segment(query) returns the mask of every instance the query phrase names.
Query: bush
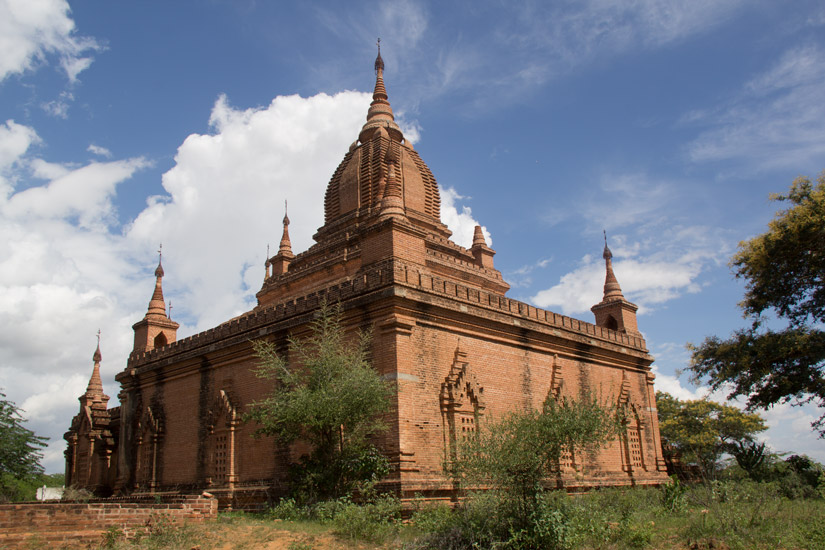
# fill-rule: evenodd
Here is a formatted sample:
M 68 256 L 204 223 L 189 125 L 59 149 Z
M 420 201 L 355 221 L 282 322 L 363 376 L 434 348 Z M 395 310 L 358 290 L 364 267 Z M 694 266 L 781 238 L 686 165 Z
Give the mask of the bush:
M 314 451 L 290 469 L 294 495 L 303 504 L 346 496 L 362 490 L 362 483 L 373 483 L 388 472 L 388 463 L 368 441 L 387 428 L 382 416 L 391 406 L 394 386 L 382 378 L 370 362 L 370 333 L 361 333 L 355 342 L 349 338 L 341 321 L 341 307 L 322 302 L 318 313 L 310 326 L 311 334 L 306 338 L 289 337 L 289 360 L 279 355 L 275 343 L 258 340 L 252 343 L 260 362 L 255 374 L 272 382 L 272 389 L 265 398 L 251 404 L 243 419 L 259 423 L 255 433 L 275 436 L 281 444 L 288 445 L 298 440 L 308 442 Z
M 372 444 L 348 448 L 336 455 L 328 456 L 317 452 L 302 456 L 299 462 L 289 466 L 290 489 L 292 495 L 300 504 L 312 504 L 333 497 L 348 497 L 355 493 L 371 495 L 377 482 L 389 473 L 389 460 Z
M 672 513 L 678 512 L 683 510 L 687 503 L 686 497 L 687 487 L 681 483 L 676 475 L 672 475 L 670 484 L 661 485 L 661 502 L 663 507 L 668 511 Z
M 360 505 L 349 502 L 340 508 L 335 515 L 333 521 L 336 533 L 352 539 L 358 539 L 373 542 L 379 542 L 383 541 L 396 532 L 398 523 L 401 518 L 401 508 L 400 501 L 395 497 L 384 495 L 369 503 Z
M 605 499 L 617 500 L 618 492 L 601 495 L 594 493 L 585 497 L 571 498 L 561 491 L 544 492 L 538 499 L 526 518 L 518 501 L 499 491 L 473 493 L 452 513 L 446 507 L 426 508 L 413 514 L 413 522 L 423 534 L 415 541 L 414 548 L 462 550 L 493 548 L 524 549 L 538 548 L 549 549 L 567 549 L 596 546 L 611 540 L 639 538 L 638 532 L 643 531 L 645 540 L 649 540 L 650 527 L 642 527 L 626 522 L 621 531 L 611 531 L 606 510 L 614 510 L 611 506 L 605 507 Z M 638 547 L 632 544 L 625 544 L 630 547 Z M 616 502 L 617 507 L 624 506 Z
M 288 498 L 279 500 L 278 504 L 268 510 L 271 518 L 287 521 L 298 521 L 310 519 L 308 513 L 308 508 L 299 506 L 293 498 Z
M 316 521 L 323 524 L 332 523 L 337 534 L 353 539 L 380 542 L 396 532 L 401 516 L 401 503 L 396 497 L 389 495 L 381 495 L 361 504 L 356 504 L 348 498 L 318 502 L 314 504 L 301 506 L 292 498 L 283 499 L 269 511 L 270 517 L 288 521 Z

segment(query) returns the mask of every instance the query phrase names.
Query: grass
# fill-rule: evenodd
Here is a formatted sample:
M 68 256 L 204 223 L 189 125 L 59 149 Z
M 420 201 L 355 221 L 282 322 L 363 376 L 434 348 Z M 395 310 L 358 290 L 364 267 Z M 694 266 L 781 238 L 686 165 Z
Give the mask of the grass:
M 547 493 L 530 510 L 529 516 L 518 517 L 506 496 L 489 493 L 472 496 L 457 511 L 421 503 L 410 521 L 402 522 L 397 501 L 383 498 L 363 507 L 344 500 L 304 509 L 287 500 L 267 514 L 223 513 L 216 522 L 178 526 L 156 522 L 147 536 L 125 542 L 114 530 L 101 548 L 143 550 L 164 548 L 174 550 L 260 549 L 305 550 L 355 548 L 361 550 L 400 548 L 405 550 L 493 548 L 510 549 L 526 548 L 614 550 L 637 548 L 660 549 L 794 549 L 825 550 L 825 498 L 789 500 L 770 483 L 726 482 L 689 487 L 605 490 L 574 498 L 558 493 Z

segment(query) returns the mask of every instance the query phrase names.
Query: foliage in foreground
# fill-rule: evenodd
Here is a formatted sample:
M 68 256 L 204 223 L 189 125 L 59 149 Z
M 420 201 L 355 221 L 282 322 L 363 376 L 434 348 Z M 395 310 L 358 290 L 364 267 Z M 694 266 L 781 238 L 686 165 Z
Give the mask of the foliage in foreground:
M 766 409 L 778 403 L 802 404 L 813 401 L 820 407 L 825 407 L 825 230 L 825 171 L 818 177 L 816 185 L 806 178 L 796 178 L 786 195 L 773 195 L 770 199 L 791 204 L 788 209 L 777 213 L 765 233 L 739 244 L 739 250 L 730 262 L 736 276 L 746 281 L 746 291 L 741 306 L 746 316 L 752 320 L 752 326 L 737 331 L 725 341 L 713 335 L 697 346 L 689 345 L 692 355 L 690 368 L 695 380 L 707 380 L 713 389 L 723 389 L 729 393 L 729 399 L 738 396 L 746 398 L 749 409 Z M 767 313 L 772 314 L 787 323 L 787 327 L 777 330 L 764 328 Z M 811 425 L 825 438 L 825 413 Z
M 527 505 L 544 491 L 544 481 L 558 473 L 562 453 L 566 451 L 575 453 L 585 449 L 594 450 L 617 433 L 620 420 L 615 410 L 603 407 L 591 396 L 572 401 L 564 400 L 560 402 L 549 396 L 540 411 L 511 412 L 497 422 L 480 429 L 476 437 L 460 442 L 458 454 L 447 467 L 452 476 L 462 487 L 491 486 Z
M 656 397 L 661 437 L 681 453 L 683 462 L 697 464 L 706 478 L 714 478 L 720 465 L 720 459 L 724 453 L 737 453 L 744 461 L 754 435 L 767 429 L 763 419 L 757 414 L 743 412 L 733 406 L 720 404 L 709 400 L 680 400 L 664 392 L 657 392 Z
M 42 457 L 41 449 L 45 447 L 47 438 L 38 436 L 24 426 L 26 420 L 21 416 L 19 408 L 12 402 L 6 399 L 5 393 L 0 392 L 0 501 L 33 499 L 33 495 L 27 496 L 29 486 L 40 481 L 43 471 L 40 461 Z
M 493 509 L 486 509 L 478 519 L 483 523 L 472 527 L 480 533 L 490 532 L 490 540 L 502 539 L 499 531 L 503 529 L 526 541 L 536 539 L 546 542 L 557 537 L 554 524 L 544 520 L 558 515 L 558 510 L 548 511 L 548 500 L 554 498 L 546 494 L 546 483 L 560 473 L 562 453 L 567 451 L 573 456 L 584 450 L 593 451 L 617 434 L 622 418 L 616 410 L 601 406 L 593 396 L 584 396 L 575 401 L 547 399 L 539 411 L 534 410 L 508 413 L 499 421 L 482 428 L 476 436 L 461 442 L 457 454 L 447 468 L 460 487 L 488 487 L 494 489 L 478 499 L 495 499 L 499 504 Z M 489 522 L 495 524 L 495 528 L 487 529 Z
M 511 505 L 512 500 L 495 492 L 472 494 L 455 512 L 443 507 L 424 507 L 413 515 L 413 524 L 420 534 L 414 543 L 408 545 L 409 550 L 439 549 L 460 550 L 501 548 L 508 549 L 609 549 L 646 548 L 825 549 L 825 529 L 821 520 L 825 511 L 825 500 L 790 500 L 781 496 L 774 483 L 738 482 L 727 481 L 687 487 L 676 483 L 660 488 L 608 489 L 572 498 L 560 492 L 543 493 L 526 526 L 517 519 Z
M 785 498 L 776 483 L 726 480 L 688 486 L 676 482 L 660 488 L 617 488 L 594 491 L 574 498 L 559 491 L 542 492 L 527 529 L 514 518 L 513 499 L 496 490 L 471 494 L 453 510 L 449 506 L 420 503 L 409 521 L 401 521 L 399 500 L 389 496 L 377 497 L 362 505 L 343 498 L 300 507 L 293 499 L 283 500 L 267 514 L 222 513 L 216 522 L 175 527 L 159 518 L 139 540 L 123 541 L 122 534 L 113 529 L 104 548 L 142 550 L 164 549 L 177 550 L 232 548 L 257 549 L 277 540 L 291 542 L 279 546 L 293 550 L 354 548 L 369 549 L 402 547 L 406 550 L 449 550 L 524 549 L 571 550 L 581 548 L 593 550 L 699 548 L 825 550 L 825 498 Z
M 263 400 L 253 403 L 246 418 L 259 424 L 258 432 L 275 436 L 282 444 L 289 444 L 299 439 L 310 443 L 313 451 L 292 468 L 293 493 L 302 501 L 309 502 L 344 496 L 362 488 L 362 484 L 376 481 L 388 473 L 388 463 L 378 450 L 368 442 L 368 437 L 386 428 L 379 417 L 389 409 L 393 392 L 390 385 L 380 377 L 368 360 L 370 334 L 362 333 L 356 342 L 349 341 L 341 324 L 340 307 L 332 307 L 324 303 L 318 316 L 311 324 L 311 335 L 305 339 L 290 337 L 289 342 L 289 361 L 278 354 L 274 344 L 262 341 L 253 343 L 260 365 L 257 372 L 259 376 L 274 382 L 274 390 Z

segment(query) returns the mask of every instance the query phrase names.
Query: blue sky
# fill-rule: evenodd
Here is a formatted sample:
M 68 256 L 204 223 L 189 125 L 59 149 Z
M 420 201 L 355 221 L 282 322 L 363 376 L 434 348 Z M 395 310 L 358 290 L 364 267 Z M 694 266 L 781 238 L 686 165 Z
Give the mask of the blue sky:
M 364 121 L 374 80 L 375 39 L 381 37 L 387 89 L 397 118 L 442 187 L 443 215 L 459 244 L 468 245 L 475 222 L 485 226 L 513 298 L 590 321 L 589 307 L 601 299 L 603 229 L 608 231 L 617 276 L 627 297 L 640 306 L 639 324 L 656 359 L 657 387 L 685 399 L 707 394 L 678 373 L 687 365 L 686 343 L 728 333 L 744 324 L 736 305 L 744 290 L 726 265 L 738 242 L 762 232 L 778 207 L 767 195 L 785 190 L 797 175 L 816 176 L 825 166 L 825 6 L 819 1 L 651 0 L 618 3 L 604 0 L 516 2 L 485 1 L 305 2 L 70 2 L 63 0 L 0 0 L 0 327 L 0 388 L 25 411 L 30 427 L 52 439 L 45 461 L 48 471 L 62 471 L 62 437 L 90 375 L 97 331 L 100 327 L 105 391 L 116 401 L 115 373 L 122 369 L 132 344 L 131 324 L 143 317 L 152 289 L 158 243 L 163 241 L 166 295 L 183 336 L 208 328 L 251 308 L 262 280 L 267 243 L 277 247 L 284 200 L 289 199 L 293 249 L 303 251 L 322 222 L 322 190 Z M 818 408 L 782 405 L 764 413 L 771 427 L 764 437 L 776 451 L 804 452 L 825 462 L 825 443 L 809 430 Z

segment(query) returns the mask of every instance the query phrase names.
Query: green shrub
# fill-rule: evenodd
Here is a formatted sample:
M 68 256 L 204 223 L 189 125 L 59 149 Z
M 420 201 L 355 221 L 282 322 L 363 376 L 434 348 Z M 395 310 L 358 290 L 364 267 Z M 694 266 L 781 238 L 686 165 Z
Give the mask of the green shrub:
M 401 507 L 400 502 L 397 498 L 390 496 L 382 496 L 369 503 L 360 505 L 350 502 L 344 504 L 337 509 L 332 520 L 335 526 L 335 533 L 353 539 L 365 540 L 372 542 L 382 542 L 396 532 L 398 523 L 401 518 Z
M 676 475 L 672 475 L 670 483 L 661 486 L 661 504 L 666 510 L 672 513 L 679 512 L 685 509 L 687 502 L 686 494 L 688 488 L 682 484 Z
M 269 509 L 269 516 L 273 518 L 288 521 L 297 521 L 309 519 L 308 508 L 299 506 L 293 498 L 286 498 L 280 500 L 277 505 Z
M 415 530 L 423 534 L 440 532 L 449 529 L 455 524 L 453 511 L 449 505 L 443 504 L 425 504 L 414 511 L 411 517 L 410 523 L 414 526 Z

